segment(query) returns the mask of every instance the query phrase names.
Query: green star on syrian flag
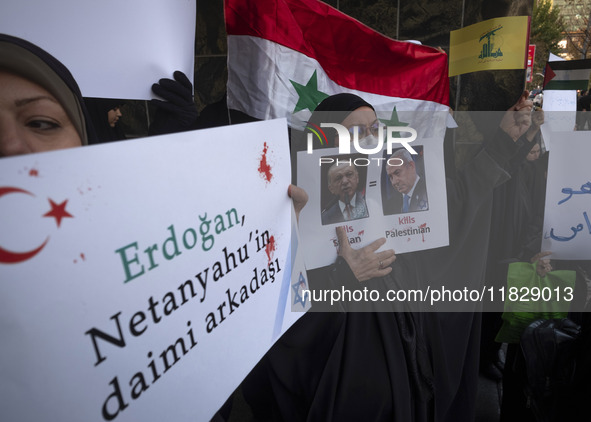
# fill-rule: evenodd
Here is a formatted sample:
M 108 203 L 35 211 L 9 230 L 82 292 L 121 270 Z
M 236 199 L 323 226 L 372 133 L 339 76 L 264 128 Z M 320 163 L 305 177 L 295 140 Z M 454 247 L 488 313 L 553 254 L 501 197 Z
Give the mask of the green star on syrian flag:
M 306 84 L 307 85 L 302 85 L 292 80 L 290 80 L 299 97 L 298 101 L 293 112 L 296 113 L 299 111 L 307 109 L 313 112 L 319 103 L 329 96 L 329 95 L 318 90 L 317 85 L 317 72 L 315 69 L 314 72 Z
M 399 121 L 398 114 L 397 115 L 396 107 L 394 107 L 392 111 L 392 113 L 390 119 L 378 119 L 385 125 L 391 127 L 404 127 L 409 126 L 409 123 Z M 400 138 L 400 132 L 394 132 L 392 136 L 398 138 Z

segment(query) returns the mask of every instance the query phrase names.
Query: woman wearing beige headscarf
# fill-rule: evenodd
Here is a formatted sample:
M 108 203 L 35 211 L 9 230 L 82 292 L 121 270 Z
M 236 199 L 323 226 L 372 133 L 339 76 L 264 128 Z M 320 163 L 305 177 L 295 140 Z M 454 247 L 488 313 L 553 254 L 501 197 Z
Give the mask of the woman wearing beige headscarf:
M 0 33 L 0 157 L 47 151 L 85 145 L 94 137 L 78 85 L 66 67 L 47 52 L 27 41 Z

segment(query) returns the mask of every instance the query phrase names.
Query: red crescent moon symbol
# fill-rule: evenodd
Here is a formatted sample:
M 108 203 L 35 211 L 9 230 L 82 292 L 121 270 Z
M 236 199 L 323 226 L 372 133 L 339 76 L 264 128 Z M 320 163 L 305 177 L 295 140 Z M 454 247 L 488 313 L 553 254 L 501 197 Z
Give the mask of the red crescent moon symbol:
M 10 251 L 0 247 L 0 263 L 17 263 L 22 262 L 31 258 L 41 251 L 47 243 L 49 239 L 49 236 L 40 246 L 33 250 L 19 253 Z M 20 193 L 27 194 L 33 196 L 35 196 L 28 191 L 19 188 L 13 187 L 0 187 L 0 197 L 10 193 Z

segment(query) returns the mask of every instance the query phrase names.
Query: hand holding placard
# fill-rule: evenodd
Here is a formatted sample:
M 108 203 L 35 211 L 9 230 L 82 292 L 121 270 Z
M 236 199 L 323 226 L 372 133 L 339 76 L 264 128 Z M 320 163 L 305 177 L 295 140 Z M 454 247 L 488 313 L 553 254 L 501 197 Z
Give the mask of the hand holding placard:
M 386 238 L 381 238 L 362 248 L 355 250 L 350 245 L 344 227 L 335 227 L 339 244 L 339 255 L 343 257 L 359 281 L 364 281 L 378 277 L 382 277 L 390 273 L 393 269 L 389 266 L 397 259 L 392 249 L 380 252 L 375 252 L 386 242 Z

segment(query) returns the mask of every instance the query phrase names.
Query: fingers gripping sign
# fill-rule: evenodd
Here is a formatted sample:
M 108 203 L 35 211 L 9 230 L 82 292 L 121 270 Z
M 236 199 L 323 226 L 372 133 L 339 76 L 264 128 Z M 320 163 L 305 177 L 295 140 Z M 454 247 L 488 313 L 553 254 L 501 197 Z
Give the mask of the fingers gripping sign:
M 338 254 L 343 257 L 351 269 L 358 281 L 364 281 L 389 274 L 393 270 L 390 266 L 396 259 L 395 252 L 391 249 L 384 251 L 376 252 L 386 242 L 386 238 L 381 238 L 362 248 L 358 249 L 353 249 L 349 243 L 346 232 L 343 227 L 337 227 L 336 232 L 339 244 L 339 249 Z
M 297 219 L 299 220 L 299 216 L 301 211 L 307 203 L 308 199 L 308 195 L 305 190 L 295 185 L 290 184 L 288 187 L 288 196 L 292 199 Z
M 551 255 L 553 253 L 549 251 L 544 251 L 537 254 L 531 258 L 531 262 L 536 264 L 536 270 L 537 274 L 541 277 L 545 277 L 547 273 L 553 270 L 552 266 L 549 259 L 544 257 Z
M 503 130 L 516 141 L 529 129 L 532 123 L 531 117 L 531 113 L 533 106 L 533 102 L 528 99 L 529 93 L 528 91 L 524 91 L 515 105 L 508 109 L 503 118 L 500 125 Z
M 544 122 L 545 117 L 544 115 L 544 111 L 541 109 L 537 109 L 532 112 L 531 118 L 532 126 L 538 127 L 542 125 Z

